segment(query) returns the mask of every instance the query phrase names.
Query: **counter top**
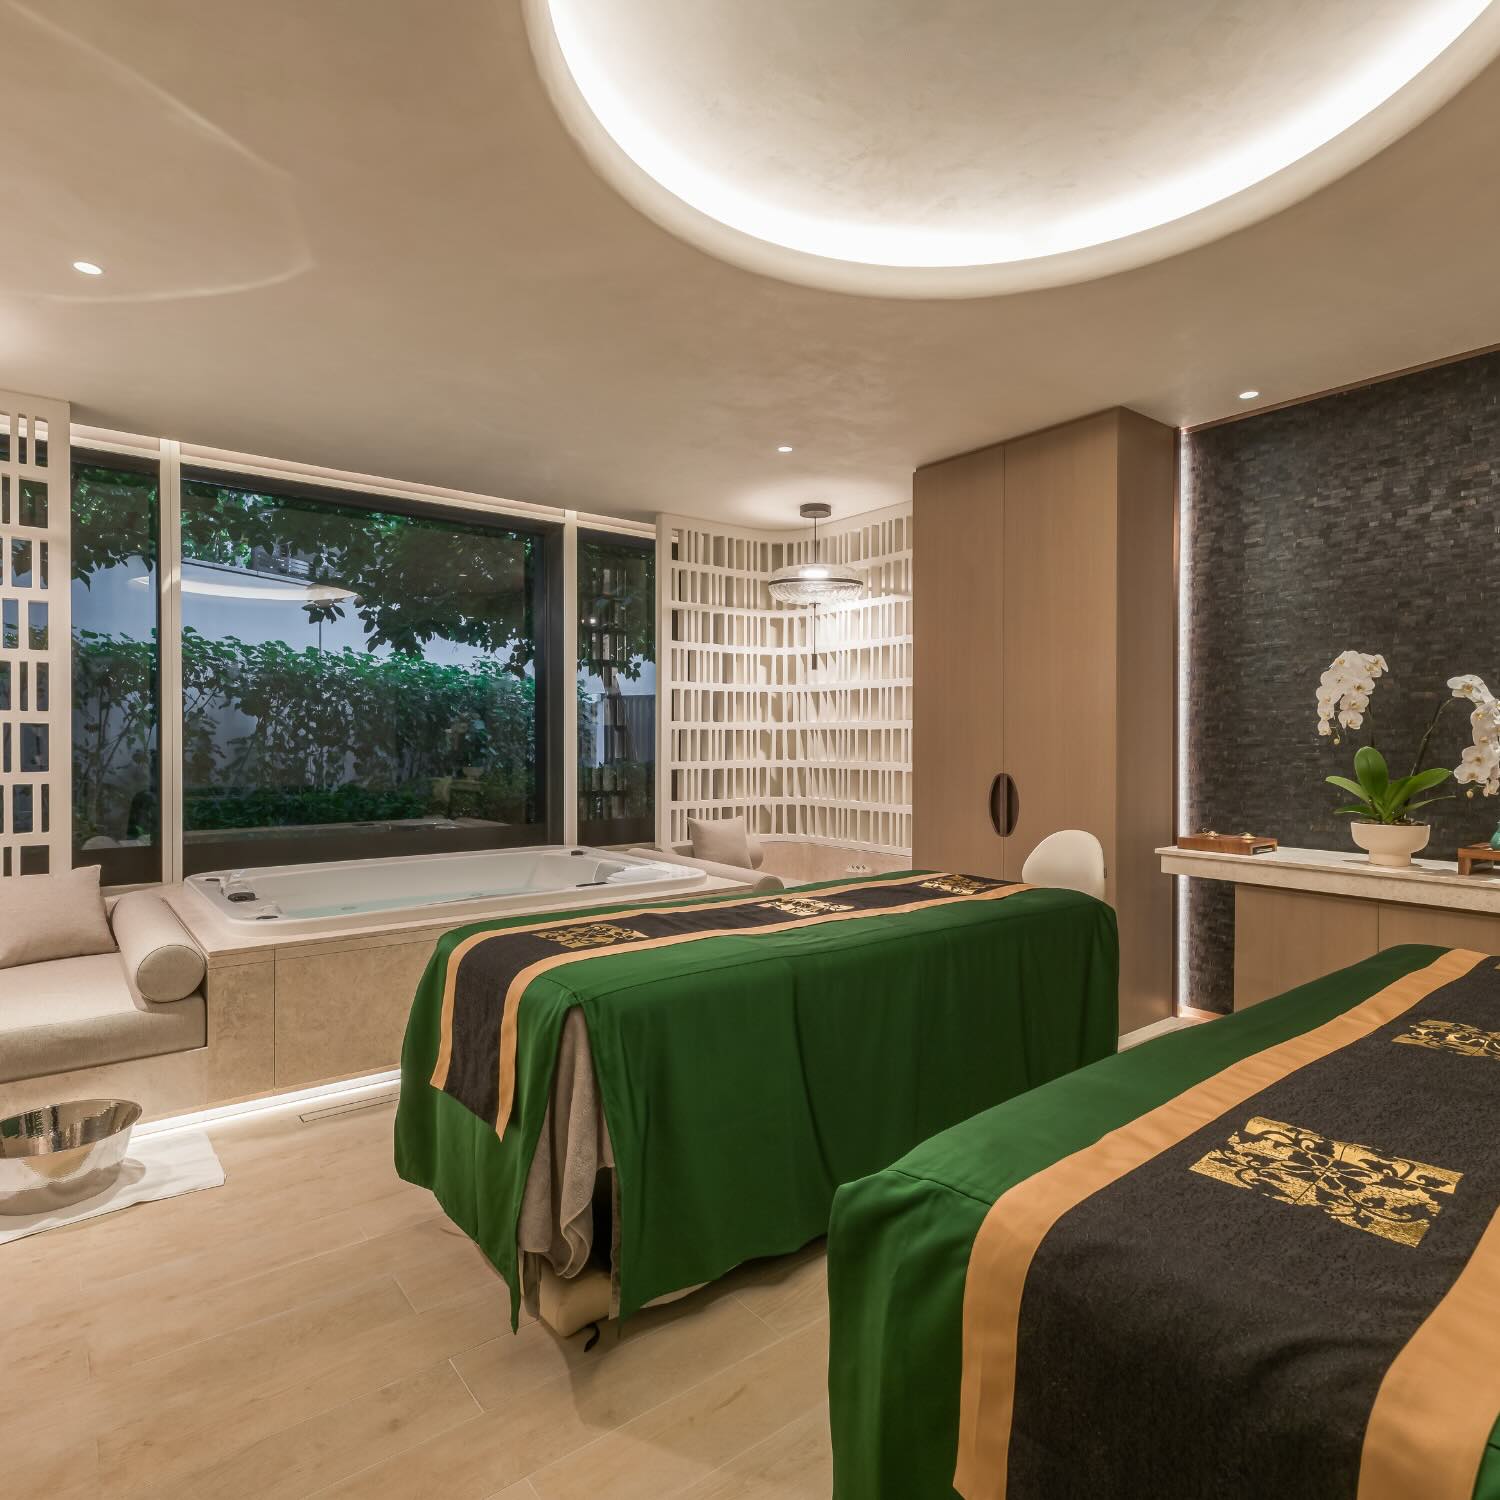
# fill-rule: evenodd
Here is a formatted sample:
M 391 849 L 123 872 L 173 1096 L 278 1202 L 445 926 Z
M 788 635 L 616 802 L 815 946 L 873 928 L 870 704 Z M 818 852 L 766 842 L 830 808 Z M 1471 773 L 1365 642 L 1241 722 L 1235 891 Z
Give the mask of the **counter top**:
M 1174 845 L 1156 849 L 1163 873 L 1253 885 L 1356 897 L 1364 899 L 1478 912 L 1500 914 L 1500 873 L 1478 873 L 1460 877 L 1455 862 L 1417 858 L 1409 867 L 1395 868 L 1372 865 L 1360 849 L 1330 850 L 1283 847 L 1260 855 L 1236 855 L 1181 849 Z

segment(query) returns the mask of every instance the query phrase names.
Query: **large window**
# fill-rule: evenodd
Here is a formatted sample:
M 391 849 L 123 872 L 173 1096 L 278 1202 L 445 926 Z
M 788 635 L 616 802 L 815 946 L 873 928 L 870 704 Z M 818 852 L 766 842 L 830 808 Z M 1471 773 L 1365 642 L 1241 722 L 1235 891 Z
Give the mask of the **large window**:
M 100 864 L 105 884 L 148 882 L 161 878 L 157 580 L 158 478 L 156 465 L 75 451 L 72 469 L 72 501 L 73 831 L 75 864 Z
M 654 839 L 654 808 L 656 724 L 654 543 L 588 533 L 580 535 L 578 546 L 578 835 L 580 843 L 600 845 L 644 843 Z
M 101 864 L 106 885 L 133 884 L 210 870 L 556 842 L 575 819 L 578 841 L 602 846 L 646 843 L 655 837 L 656 685 L 653 541 L 593 531 L 578 535 L 576 597 L 564 597 L 563 526 L 377 496 L 294 479 L 175 467 L 176 458 L 74 449 L 72 483 L 73 861 Z M 162 489 L 180 499 L 180 525 L 164 546 Z M 577 753 L 577 803 L 563 806 L 563 756 Z M 565 611 L 577 610 L 577 661 L 561 656 Z M 164 721 L 161 681 L 178 683 L 182 694 Z M 171 637 L 163 645 L 160 614 L 170 602 Z
M 404 514 L 381 503 L 292 488 L 249 488 L 243 479 L 187 471 L 182 482 L 182 656 L 184 723 L 183 810 L 185 871 L 543 842 L 546 837 L 538 624 L 543 535 L 447 513 Z

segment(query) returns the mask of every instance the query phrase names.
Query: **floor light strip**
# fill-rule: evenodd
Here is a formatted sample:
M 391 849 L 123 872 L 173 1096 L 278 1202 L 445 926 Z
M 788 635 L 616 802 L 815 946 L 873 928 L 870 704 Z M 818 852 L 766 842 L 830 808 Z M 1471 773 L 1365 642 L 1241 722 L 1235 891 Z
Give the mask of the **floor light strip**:
M 230 1121 L 302 1109 L 310 1103 L 321 1105 L 347 1104 L 373 1094 L 387 1091 L 401 1078 L 398 1068 L 331 1083 L 148 1121 L 136 1127 L 136 1137 L 163 1135 L 187 1129 L 202 1128 Z

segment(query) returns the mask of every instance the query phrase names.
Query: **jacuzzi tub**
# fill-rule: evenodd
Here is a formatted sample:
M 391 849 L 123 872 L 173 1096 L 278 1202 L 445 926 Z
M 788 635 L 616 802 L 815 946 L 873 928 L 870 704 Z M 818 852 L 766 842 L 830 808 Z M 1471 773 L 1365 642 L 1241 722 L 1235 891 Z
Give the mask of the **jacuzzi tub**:
M 370 926 L 376 921 L 415 921 L 431 910 L 434 917 L 497 915 L 654 899 L 707 886 L 704 871 L 623 854 L 569 846 L 539 847 L 217 871 L 190 876 L 185 883 L 225 920 L 265 930 L 310 933 L 337 927 Z

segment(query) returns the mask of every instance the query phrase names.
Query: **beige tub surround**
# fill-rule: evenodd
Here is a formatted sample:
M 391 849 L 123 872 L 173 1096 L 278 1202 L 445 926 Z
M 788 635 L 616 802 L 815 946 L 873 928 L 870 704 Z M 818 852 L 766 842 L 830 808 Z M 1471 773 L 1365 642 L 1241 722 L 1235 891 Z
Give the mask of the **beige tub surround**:
M 398 1063 L 412 997 L 442 930 L 426 932 L 416 941 L 337 943 L 301 951 L 277 950 L 273 966 L 275 1050 L 275 1087 L 284 1089 L 391 1068 Z
M 1500 874 L 1459 875 L 1454 861 L 1416 859 L 1403 868 L 1375 865 L 1361 853 L 1284 847 L 1267 854 L 1239 856 L 1180 849 L 1174 845 L 1156 850 L 1165 874 L 1229 882 L 1235 885 L 1235 1009 L 1240 1009 L 1385 949 L 1405 943 L 1429 943 L 1500 954 Z

